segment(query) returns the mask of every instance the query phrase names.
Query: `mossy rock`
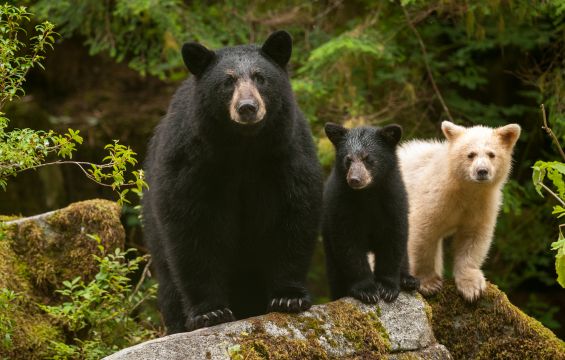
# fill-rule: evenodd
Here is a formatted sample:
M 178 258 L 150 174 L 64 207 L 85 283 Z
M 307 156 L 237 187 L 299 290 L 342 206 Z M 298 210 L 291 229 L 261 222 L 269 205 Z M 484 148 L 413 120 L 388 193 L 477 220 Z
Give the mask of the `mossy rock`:
M 87 235 L 93 234 L 98 236 L 106 252 L 112 251 L 119 246 L 123 246 L 125 234 L 120 222 L 120 208 L 116 203 L 105 200 L 90 200 L 72 204 L 66 208 L 37 216 L 4 222 L 5 237 L 20 260 L 27 265 L 28 277 L 36 289 L 41 290 L 48 294 L 61 286 L 62 282 L 80 276 L 87 282 L 98 271 L 97 264 L 92 254 L 100 254 L 97 248 L 98 244 Z
M 380 302 L 376 305 L 366 305 L 350 298 L 343 299 L 322 305 L 315 305 L 308 311 L 297 314 L 270 313 L 265 315 L 224 324 L 187 333 L 177 334 L 146 342 L 123 350 L 106 358 L 108 360 L 159 359 L 164 360 L 183 359 L 246 360 L 256 359 L 423 359 L 450 359 L 447 349 L 435 342 L 425 310 L 425 304 L 421 297 L 403 292 L 395 302 L 391 303 Z
M 459 295 L 453 282 L 446 282 L 441 293 L 428 299 L 432 309 L 432 324 L 435 336 L 439 342 L 447 347 L 455 359 L 561 359 L 565 359 L 565 343 L 557 338 L 550 330 L 546 328 L 538 321 L 526 315 L 509 301 L 506 295 L 494 285 L 489 284 L 482 298 L 475 303 L 467 303 Z
M 37 216 L 6 221 L 0 221 L 0 359 L 43 359 L 52 354 L 49 348 L 52 341 L 65 342 L 65 335 L 60 327 L 52 323 L 49 317 L 39 308 L 38 303 L 53 304 L 58 302 L 58 297 L 53 291 L 65 280 L 70 280 L 78 276 L 87 281 L 97 273 L 98 269 L 92 254 L 101 255 L 96 242 L 86 235 L 95 234 L 101 238 L 105 253 L 123 245 L 125 236 L 120 220 L 120 208 L 114 203 L 103 200 L 92 200 L 73 204 L 66 208 Z M 17 296 L 9 301 L 2 293 L 8 291 L 14 292 Z M 10 335 L 10 341 L 2 341 L 6 335 Z

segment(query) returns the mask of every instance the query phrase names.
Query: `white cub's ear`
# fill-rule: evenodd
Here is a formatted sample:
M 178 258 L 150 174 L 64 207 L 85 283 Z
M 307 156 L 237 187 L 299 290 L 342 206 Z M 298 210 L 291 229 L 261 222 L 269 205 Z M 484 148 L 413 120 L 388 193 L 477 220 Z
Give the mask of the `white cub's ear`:
M 521 127 L 517 124 L 511 124 L 495 129 L 496 134 L 498 135 L 502 143 L 509 147 L 513 147 L 516 143 L 519 137 L 521 132 Z
M 342 140 L 346 135 L 348 131 L 346 128 L 338 124 L 337 124 L 330 122 L 326 123 L 324 129 L 326 134 L 331 142 L 337 147 Z
M 261 51 L 275 61 L 280 67 L 285 68 L 291 56 L 292 50 L 292 38 L 290 34 L 285 31 L 281 30 L 275 32 L 271 34 L 262 46 Z
M 452 122 L 447 121 L 443 121 L 441 127 L 443 133 L 448 141 L 454 140 L 466 130 L 465 127 L 453 124 Z
M 384 137 L 385 141 L 391 145 L 391 146 L 395 146 L 400 141 L 402 134 L 402 127 L 396 124 L 392 124 L 386 126 L 381 129 L 380 130 L 377 134 L 380 132 L 380 134 Z

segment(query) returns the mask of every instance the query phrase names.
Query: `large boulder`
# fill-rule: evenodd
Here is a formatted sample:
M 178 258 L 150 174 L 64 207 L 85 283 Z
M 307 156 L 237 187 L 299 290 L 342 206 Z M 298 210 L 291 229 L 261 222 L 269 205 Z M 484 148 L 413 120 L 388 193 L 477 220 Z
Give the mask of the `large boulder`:
M 494 285 L 488 284 L 486 291 L 480 300 L 474 303 L 467 303 L 459 295 L 453 282 L 448 282 L 444 287 L 442 292 L 428 300 L 432 310 L 432 326 L 437 339 L 449 349 L 455 359 L 524 359 L 565 360 L 565 343 L 558 338 L 538 321 L 528 316 L 510 302 L 505 294 Z
M 164 360 L 185 359 L 328 359 L 342 358 L 369 359 L 379 358 L 402 359 L 451 359 L 447 349 L 435 341 L 429 321 L 429 307 L 419 295 L 402 293 L 394 303 L 379 302 L 376 306 L 369 306 L 349 298 L 326 304 L 313 306 L 311 310 L 298 314 L 285 314 L 275 313 L 198 330 L 193 332 L 177 334 L 146 342 L 121 351 L 106 358 L 108 360 L 156 359 Z
M 0 218 L 0 358 L 20 359 L 40 359 L 45 357 L 51 341 L 64 341 L 65 336 L 60 327 L 54 325 L 37 304 L 52 304 L 57 302 L 58 295 L 53 291 L 61 286 L 63 281 L 79 277 L 88 282 L 99 270 L 93 254 L 102 256 L 118 247 L 123 247 L 125 236 L 124 230 L 120 222 L 120 207 L 113 202 L 102 200 L 91 200 L 73 204 L 63 209 L 31 217 L 8 220 Z M 88 235 L 95 235 L 100 238 L 99 244 Z

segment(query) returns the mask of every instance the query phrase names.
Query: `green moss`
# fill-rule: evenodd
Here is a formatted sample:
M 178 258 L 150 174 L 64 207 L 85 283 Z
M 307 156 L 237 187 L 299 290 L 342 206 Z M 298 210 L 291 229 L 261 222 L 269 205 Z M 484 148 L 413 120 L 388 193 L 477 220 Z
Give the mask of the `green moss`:
M 291 338 L 287 336 L 275 336 L 266 332 L 263 324 L 270 321 L 274 324 L 280 321 L 281 315 L 274 313 L 266 315 L 267 319 L 257 320 L 253 325 L 253 329 L 251 333 L 243 337 L 239 338 L 239 348 L 235 351 L 230 352 L 230 358 L 235 359 L 245 359 L 249 360 L 268 359 L 328 359 L 326 352 L 321 346 L 318 339 L 310 337 L 305 340 Z M 274 322 L 270 320 L 274 318 Z
M 499 290 L 495 285 L 489 284 L 482 298 L 478 302 L 472 304 L 465 302 L 457 292 L 455 285 L 452 281 L 446 283 L 442 292 L 428 300 L 432 308 L 433 314 L 432 322 L 435 335 L 439 342 L 445 345 L 455 359 L 507 359 L 511 358 L 532 359 L 565 359 L 565 343 L 557 338 L 552 332 L 536 320 L 528 316 L 511 304 L 504 293 Z
M 383 357 L 389 352 L 390 344 L 387 334 L 378 317 L 377 312 L 364 313 L 355 305 L 347 301 L 338 301 L 325 305 L 325 311 L 316 311 L 309 315 L 300 315 L 273 313 L 266 315 L 259 320 L 253 320 L 253 330 L 249 333 L 237 335 L 238 345 L 230 350 L 230 358 L 235 359 L 327 359 L 331 357 L 322 345 L 321 341 L 327 342 L 331 347 L 338 347 L 337 339 L 341 337 L 347 341 L 348 345 L 356 350 L 356 356 L 375 358 Z M 285 335 L 274 335 L 264 330 L 268 323 L 284 330 L 297 330 L 303 335 L 304 339 L 293 338 Z M 331 334 L 324 328 L 327 323 L 330 327 Z
M 62 282 L 81 275 L 86 282 L 97 272 L 97 265 L 91 254 L 99 254 L 96 242 L 86 235 L 91 234 L 97 234 L 102 240 L 102 244 L 107 252 L 112 251 L 117 247 L 123 245 L 124 237 L 124 232 L 119 220 L 120 208 L 115 203 L 104 200 L 91 200 L 73 204 L 44 218 L 18 223 L 9 223 L 6 227 L 6 235 L 9 240 L 14 251 L 29 268 L 29 278 L 36 287 L 46 293 L 50 293 L 54 288 L 59 288 Z
M 328 316 L 332 319 L 333 325 L 332 333 L 341 333 L 345 338 L 351 342 L 356 349 L 366 349 L 376 354 L 387 354 L 391 347 L 389 337 L 385 329 L 379 320 L 377 312 L 373 312 L 365 313 L 361 311 L 353 304 L 344 300 L 340 300 L 326 305 L 328 310 Z

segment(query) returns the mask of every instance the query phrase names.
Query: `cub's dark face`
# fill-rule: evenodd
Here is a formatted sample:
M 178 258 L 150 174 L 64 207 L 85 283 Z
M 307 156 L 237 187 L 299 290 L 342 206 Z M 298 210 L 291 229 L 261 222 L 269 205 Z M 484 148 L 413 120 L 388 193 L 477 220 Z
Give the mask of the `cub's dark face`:
M 216 52 L 209 50 L 197 43 L 188 43 L 183 46 L 182 52 L 184 61 L 189 70 L 195 75 L 197 83 L 197 89 L 205 91 L 210 113 L 216 114 L 217 118 L 226 119 L 234 126 L 244 131 L 259 129 L 268 119 L 270 115 L 275 113 L 282 107 L 281 89 L 290 88 L 286 67 L 291 55 L 292 47 L 292 40 L 289 34 L 283 31 L 279 31 L 270 35 L 264 44 L 260 47 L 254 45 L 226 48 Z
M 359 190 L 367 188 L 383 179 L 397 165 L 396 147 L 401 137 L 402 131 L 399 125 L 389 125 L 382 128 L 372 127 L 360 127 L 352 129 L 347 129 L 338 124 L 328 123 L 324 126 L 326 134 L 335 147 L 336 153 L 335 169 L 338 176 L 342 177 L 352 189 Z

